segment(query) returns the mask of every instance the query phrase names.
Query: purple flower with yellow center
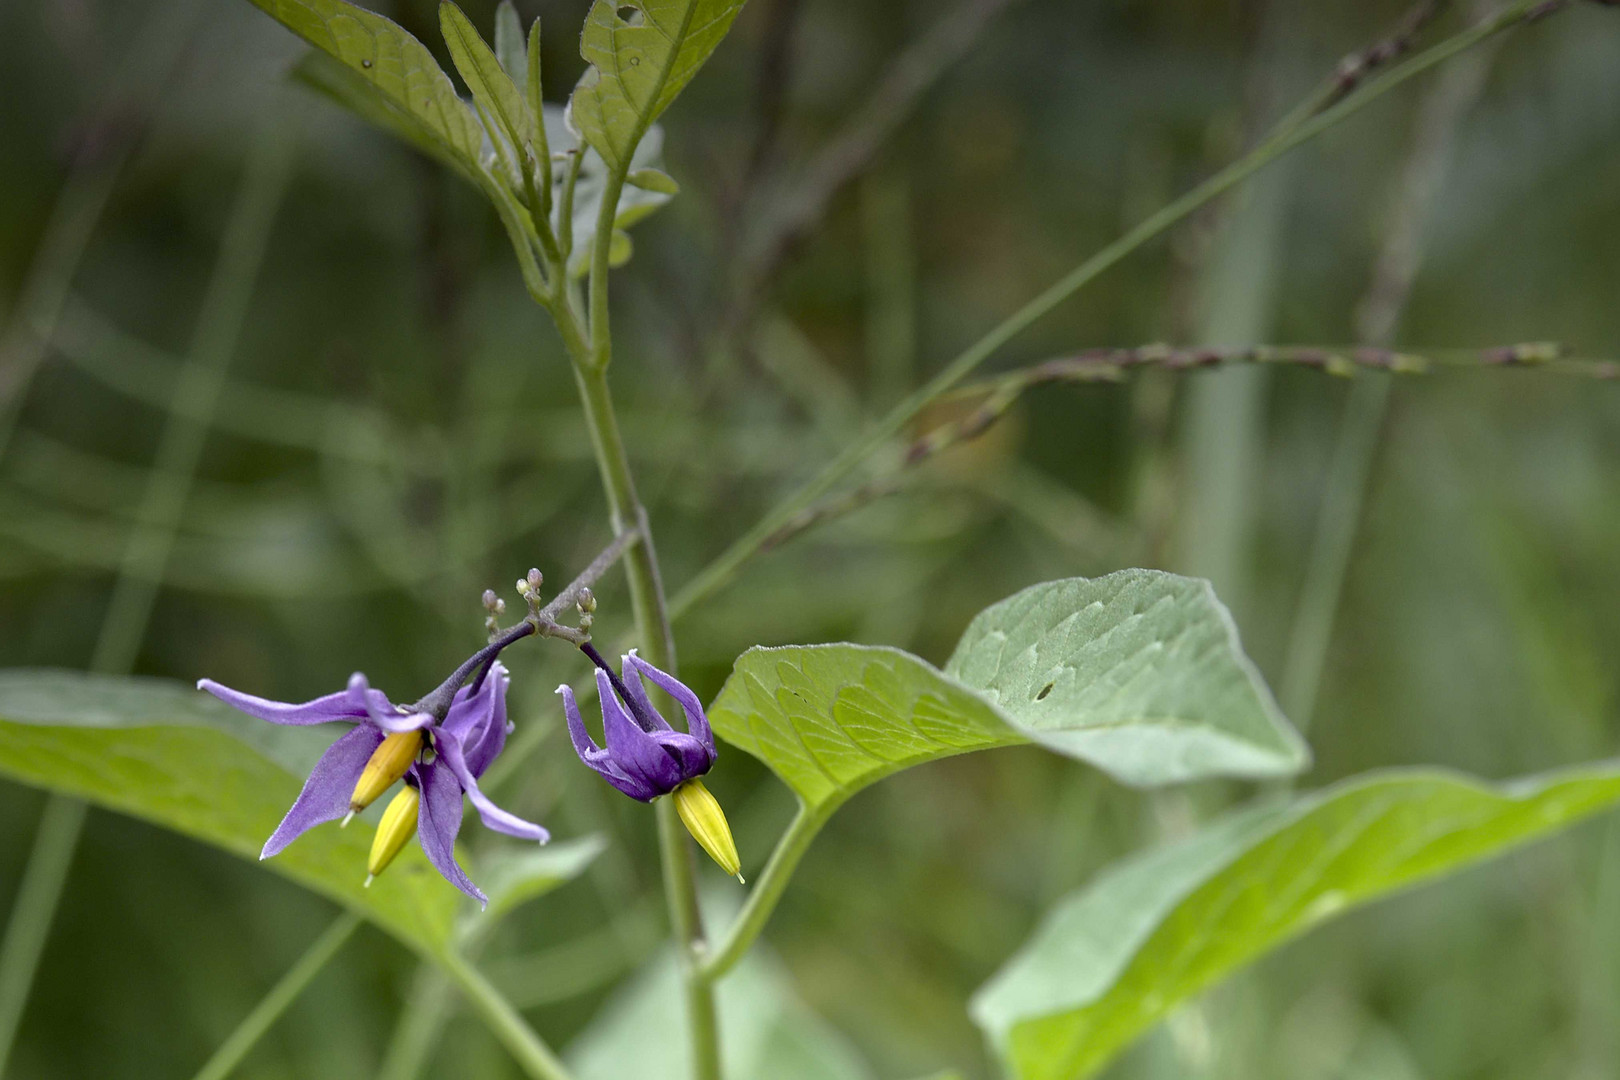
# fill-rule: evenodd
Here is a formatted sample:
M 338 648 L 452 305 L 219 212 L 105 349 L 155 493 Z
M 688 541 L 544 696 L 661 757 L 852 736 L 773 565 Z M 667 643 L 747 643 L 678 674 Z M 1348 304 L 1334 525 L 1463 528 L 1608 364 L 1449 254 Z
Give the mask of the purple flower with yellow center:
M 596 666 L 595 678 L 602 710 L 605 748 L 599 747 L 587 732 L 573 689 L 565 684 L 559 687 L 572 744 L 582 761 L 623 794 L 646 803 L 672 793 L 678 813 L 695 839 L 727 873 L 741 880 L 739 859 L 728 825 L 718 803 L 699 778 L 711 770 L 717 755 L 714 737 L 703 708 L 695 693 L 679 680 L 637 656 L 634 650 L 622 658 L 622 679 L 588 643 L 580 647 Z M 675 700 L 686 715 L 687 731 L 678 731 L 654 708 L 643 682 L 644 677 Z
M 477 781 L 503 749 L 509 729 L 505 701 L 509 677 L 500 662 L 494 660 L 470 686 L 460 686 L 468 674 L 467 665 L 431 695 L 409 709 L 397 706 L 356 672 L 346 690 L 299 704 L 281 703 L 245 694 L 204 678 L 197 686 L 249 715 L 278 724 L 303 726 L 342 721 L 354 725 L 321 756 L 290 810 L 263 847 L 261 859 L 275 855 L 311 827 L 341 818 L 346 822 L 402 779 L 405 785 L 385 810 L 369 856 L 367 884 L 390 863 L 415 831 L 428 860 L 456 887 L 485 904 L 487 899 L 454 859 L 454 844 L 460 829 L 464 794 L 471 799 L 486 827 L 515 837 L 544 843 L 550 838 L 546 829 L 500 809 L 479 789 Z

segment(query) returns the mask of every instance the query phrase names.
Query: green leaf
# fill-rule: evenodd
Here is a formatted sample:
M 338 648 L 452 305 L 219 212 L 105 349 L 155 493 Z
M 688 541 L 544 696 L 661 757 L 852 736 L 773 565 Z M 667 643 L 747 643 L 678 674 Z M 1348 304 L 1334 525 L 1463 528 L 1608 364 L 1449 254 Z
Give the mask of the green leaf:
M 673 196 L 679 193 L 679 186 L 673 178 L 656 168 L 644 168 L 631 173 L 627 178 L 627 183 L 635 187 L 662 194 Z
M 1239 647 L 1230 619 L 1205 583 L 1155 571 L 1129 570 L 1098 579 L 1071 579 L 1033 587 L 986 610 L 973 620 L 945 671 L 898 649 L 847 644 L 751 649 L 742 656 L 709 713 L 715 732 L 770 766 L 812 812 L 827 813 L 865 786 L 903 768 L 960 753 L 1033 741 L 1091 763 L 1126 782 L 1150 786 L 1218 775 L 1264 776 L 1290 774 L 1306 762 L 1305 747 L 1280 714 Z
M 727 33 L 745 0 L 593 0 L 581 37 L 581 54 L 589 65 L 570 100 L 574 124 L 612 169 L 627 173 L 637 144 L 651 125 L 676 97 Z
M 1185 999 L 1282 943 L 1341 912 L 1518 846 L 1620 802 L 1620 761 L 1495 785 L 1442 771 L 1391 770 L 1342 783 L 1290 803 L 1263 805 L 1220 820 L 1181 843 L 1130 859 L 1056 906 L 1022 950 L 973 998 L 972 1013 L 1019 1080 L 1080 1080 L 1093 1075 L 1142 1032 Z
M 1218 775 L 1258 777 L 1292 774 L 1309 763 L 1308 749 L 1283 716 L 1259 674 L 1242 651 L 1235 624 L 1207 581 L 1147 570 L 1126 570 L 1098 579 L 1069 579 L 1033 586 L 985 610 L 970 623 L 944 671 L 981 692 L 1036 742 L 1093 763 L 1128 783 L 1155 785 Z
M 720 1030 L 725 1076 L 767 1077 L 771 1080 L 870 1080 L 871 1072 L 842 1037 L 798 1000 L 783 969 L 770 955 L 756 948 L 717 988 L 718 1008 L 723 1018 Z M 681 1023 L 682 991 L 674 954 L 666 949 L 610 998 L 586 1030 L 569 1046 L 567 1056 L 576 1080 L 689 1080 L 691 1075 L 686 1026 Z
M 478 174 L 483 144 L 483 127 L 466 103 L 459 98 L 451 81 L 420 42 L 392 21 L 344 0 L 252 0 L 266 13 L 342 64 L 380 96 L 382 103 L 359 110 L 374 119 L 381 108 L 400 114 L 384 125 L 395 132 L 414 131 L 413 143 L 424 137 L 439 149 L 437 155 L 472 175 Z M 344 103 L 353 105 L 352 92 Z
M 452 59 L 478 104 L 493 121 L 498 130 L 489 132 L 492 141 L 504 135 L 517 159 L 527 160 L 535 143 L 534 123 L 523 94 L 468 18 L 452 1 L 444 0 L 439 7 L 441 29 Z M 521 184 L 521 168 L 514 181 Z
M 163 680 L 99 676 L 67 671 L 0 670 L 0 775 L 81 798 L 173 830 L 253 861 L 300 791 L 305 774 L 335 736 L 333 728 L 286 728 L 253 720 L 189 686 Z M 363 885 L 371 838 L 370 828 L 332 824 L 313 829 L 263 865 L 352 909 L 425 954 L 434 955 L 448 944 L 461 897 L 427 862 L 418 845 L 410 844 L 369 889 Z M 508 907 L 554 884 L 589 860 L 590 841 L 542 852 L 524 868 L 498 872 L 491 878 L 512 892 Z
M 569 260 L 569 273 L 577 278 L 588 272 L 600 207 L 606 183 L 606 169 L 596 151 L 586 147 L 576 186 L 572 217 L 574 244 Z M 623 232 L 667 203 L 671 194 L 627 185 L 622 188 L 614 224 L 616 232 Z M 632 163 L 638 171 L 653 170 L 661 163 L 662 130 L 655 126 L 647 132 L 636 149 Z M 553 148 L 564 150 L 577 146 L 576 137 L 568 130 L 560 108 L 548 107 L 546 111 L 548 137 Z M 615 237 L 614 249 L 610 249 L 610 263 L 615 254 L 630 255 Z M 553 192 L 561 192 L 563 170 L 558 169 Z M 555 197 L 552 205 L 560 207 L 560 197 Z
M 602 836 L 590 836 L 575 840 L 549 844 L 540 848 L 504 845 L 497 854 L 480 862 L 478 883 L 490 899 L 485 916 L 492 918 L 503 916 L 524 903 L 548 892 L 582 873 L 607 845 Z
M 322 52 L 309 51 L 293 67 L 291 74 L 295 80 L 355 114 L 453 169 L 465 172 L 469 166 L 452 152 L 420 118 L 397 107 L 370 82 L 345 65 Z
M 528 61 L 525 39 L 519 16 L 512 0 L 501 0 L 495 11 L 494 51 L 499 58 L 501 65 L 513 83 L 521 87 L 526 85 L 528 80 Z

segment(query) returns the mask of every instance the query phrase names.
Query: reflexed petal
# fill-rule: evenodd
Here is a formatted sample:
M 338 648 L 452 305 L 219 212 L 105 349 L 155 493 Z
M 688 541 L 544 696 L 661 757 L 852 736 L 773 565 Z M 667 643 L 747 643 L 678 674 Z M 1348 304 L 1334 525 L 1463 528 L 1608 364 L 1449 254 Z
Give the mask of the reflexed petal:
M 372 689 L 363 673 L 356 672 L 351 678 L 347 692 L 351 702 L 361 708 L 370 721 L 390 733 L 402 733 L 418 730 L 433 724 L 433 717 L 424 713 L 404 713 L 393 705 L 382 692 Z
M 276 855 L 301 834 L 316 825 L 343 817 L 349 812 L 351 795 L 363 769 L 384 736 L 371 726 L 360 725 L 345 734 L 330 746 L 316 764 L 298 797 L 261 852 L 261 859 Z
M 363 719 L 367 713 L 345 691 L 331 694 L 300 704 L 277 702 L 236 691 L 209 679 L 201 679 L 197 684 L 198 688 L 208 692 L 222 701 L 254 717 L 278 724 L 295 725 L 310 725 L 341 720 L 353 722 Z
M 656 737 L 661 747 L 676 761 L 682 780 L 691 779 L 708 772 L 713 765 L 714 757 L 712 750 L 690 735 L 680 732 L 670 732 Z
M 702 705 L 694 692 L 679 680 L 642 659 L 632 650 L 624 659 L 625 668 L 649 679 L 676 700 L 686 714 L 688 733 L 708 747 L 711 757 L 715 750 L 714 739 Z M 640 688 L 639 679 L 634 685 Z
M 481 792 L 467 764 L 462 747 L 454 736 L 442 731 L 434 739 L 440 762 L 448 766 L 477 809 L 486 827 L 515 837 L 546 843 L 549 839 L 549 832 L 541 826 L 527 821 L 499 808 Z
M 670 790 L 680 781 L 679 768 L 676 762 L 659 744 L 657 737 L 638 726 L 617 698 L 605 672 L 598 670 L 596 674 L 604 721 L 604 732 L 607 748 L 613 759 L 630 778 L 658 789 L 660 793 Z
M 653 705 L 641 682 L 639 672 L 627 663 L 621 665 L 622 681 L 631 700 L 625 703 L 635 718 L 653 725 L 643 730 L 658 731 L 673 731 L 672 727 Z
M 509 730 L 506 707 L 506 695 L 510 679 L 505 667 L 496 662 L 480 687 L 478 694 L 465 697 L 458 695 L 458 702 L 452 705 L 443 727 L 457 735 L 462 745 L 469 769 L 475 777 L 480 777 L 504 748 Z
M 661 793 L 651 789 L 645 784 L 632 779 L 613 761 L 610 753 L 598 747 L 587 732 L 572 688 L 565 684 L 558 687 L 558 693 L 562 696 L 567 726 L 573 746 L 581 760 L 624 794 L 645 802 Z
M 455 776 L 440 762 L 412 767 L 412 775 L 416 777 L 422 795 L 418 821 L 418 838 L 429 861 L 450 883 L 487 906 L 487 897 L 468 877 L 454 857 L 454 848 L 463 815 L 462 789 Z

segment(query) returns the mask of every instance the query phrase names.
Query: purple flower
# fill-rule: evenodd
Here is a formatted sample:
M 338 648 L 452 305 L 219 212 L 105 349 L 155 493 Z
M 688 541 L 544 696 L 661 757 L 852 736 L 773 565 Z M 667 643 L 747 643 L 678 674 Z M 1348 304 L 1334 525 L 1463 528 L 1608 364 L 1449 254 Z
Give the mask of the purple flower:
M 716 758 L 715 743 L 705 713 L 696 695 L 677 679 L 644 661 L 632 651 L 623 658 L 621 682 L 590 649 L 588 653 L 597 664 L 596 679 L 603 713 L 606 750 L 599 748 L 586 731 L 574 693 L 567 684 L 559 687 L 574 748 L 583 762 L 632 799 L 648 802 L 709 771 Z M 652 706 L 642 682 L 643 675 L 674 698 L 686 714 L 688 732 L 677 732 Z
M 204 678 L 197 686 L 251 716 L 279 724 L 310 725 L 338 721 L 354 724 L 319 759 L 296 801 L 263 848 L 261 859 L 277 854 L 308 828 L 349 815 L 356 787 L 368 763 L 388 735 L 420 732 L 431 751 L 419 753 L 404 774 L 404 782 L 420 791 L 418 837 L 429 860 L 447 880 L 482 903 L 488 901 L 455 861 L 454 846 L 463 813 L 462 794 L 469 796 L 487 827 L 512 836 L 544 843 L 550 838 L 547 830 L 498 808 L 480 790 L 476 781 L 504 748 L 508 727 L 505 700 L 509 678 L 505 668 L 496 661 L 475 691 L 467 685 L 456 691 L 441 721 L 429 712 L 397 707 L 357 672 L 346 690 L 300 704 L 280 703 L 245 694 Z

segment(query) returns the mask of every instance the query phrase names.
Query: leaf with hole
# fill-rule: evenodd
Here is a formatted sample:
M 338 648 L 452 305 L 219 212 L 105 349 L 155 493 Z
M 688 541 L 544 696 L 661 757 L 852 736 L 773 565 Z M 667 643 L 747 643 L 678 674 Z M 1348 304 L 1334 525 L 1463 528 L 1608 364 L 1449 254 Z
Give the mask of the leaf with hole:
M 1150 786 L 1216 776 L 1266 777 L 1292 774 L 1309 760 L 1305 749 L 1241 650 L 1235 629 L 1207 583 L 1156 571 L 1130 570 L 1095 579 L 1067 579 L 1033 587 L 987 609 L 973 620 L 944 671 L 898 649 L 848 644 L 752 649 L 743 654 L 710 711 L 715 732 L 769 765 L 813 813 L 829 813 L 862 787 L 906 767 L 974 750 L 1034 742 L 1090 763 L 1127 783 Z
M 573 123 L 612 170 L 622 174 L 633 168 L 632 155 L 649 127 L 677 96 L 724 37 L 743 4 L 743 0 L 593 0 L 581 37 L 581 54 L 589 66 L 577 85 L 570 105 Z
M 1018 1080 L 1077 1080 L 1094 1075 L 1148 1027 L 1185 1000 L 1251 961 L 1331 917 L 1401 889 L 1454 872 L 1620 803 L 1620 763 L 1608 762 L 1498 786 L 1438 770 L 1390 770 L 1361 777 L 1291 801 L 1270 803 L 1233 814 L 1175 845 L 1131 858 L 1057 905 L 1023 948 L 973 999 L 972 1014 Z

